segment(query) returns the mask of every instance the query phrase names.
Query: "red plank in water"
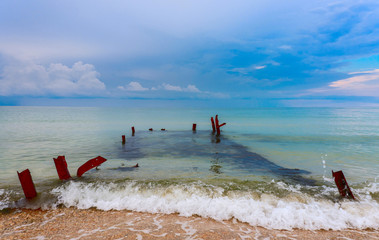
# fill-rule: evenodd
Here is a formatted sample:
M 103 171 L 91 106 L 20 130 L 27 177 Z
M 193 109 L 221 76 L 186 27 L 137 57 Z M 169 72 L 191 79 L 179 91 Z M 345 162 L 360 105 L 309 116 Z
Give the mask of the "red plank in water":
M 99 155 L 98 157 L 91 159 L 79 167 L 77 171 L 77 176 L 80 177 L 86 172 L 91 169 L 100 165 L 107 160 Z
M 135 134 L 135 130 L 134 126 L 131 127 L 132 131 L 132 136 L 136 135 Z
M 192 131 L 196 131 L 196 127 L 197 125 L 198 124 L 194 123 L 193 122 Z
M 350 197 L 355 200 L 355 198 L 349 187 L 344 175 L 342 171 L 333 172 L 332 170 L 332 174 L 334 178 L 336 184 L 340 194 L 343 197 Z
M 35 197 L 37 194 L 32 178 L 30 172 L 28 168 L 20 173 L 17 171 L 20 182 L 24 192 L 24 194 L 27 199 L 31 199 Z
M 57 158 L 53 158 L 57 171 L 58 175 L 61 180 L 66 180 L 71 178 L 68 168 L 66 160 L 65 161 L 65 156 L 58 156 Z

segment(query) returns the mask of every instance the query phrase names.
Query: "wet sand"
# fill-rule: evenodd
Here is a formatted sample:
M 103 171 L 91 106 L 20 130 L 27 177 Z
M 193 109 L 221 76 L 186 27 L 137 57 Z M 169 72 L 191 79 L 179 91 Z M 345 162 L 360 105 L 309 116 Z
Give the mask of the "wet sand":
M 8 212 L 4 212 L 0 214 L 0 239 L 36 239 L 40 240 L 45 239 L 379 239 L 379 230 L 356 230 L 330 231 L 320 230 L 316 231 L 300 230 L 271 230 L 260 227 L 255 227 L 235 220 L 221 221 L 193 216 L 189 217 L 185 217 L 174 214 L 153 214 L 128 211 L 102 211 L 94 209 L 84 210 L 80 210 L 72 208 L 63 208 L 59 209 L 45 211 L 39 210 L 16 210 Z

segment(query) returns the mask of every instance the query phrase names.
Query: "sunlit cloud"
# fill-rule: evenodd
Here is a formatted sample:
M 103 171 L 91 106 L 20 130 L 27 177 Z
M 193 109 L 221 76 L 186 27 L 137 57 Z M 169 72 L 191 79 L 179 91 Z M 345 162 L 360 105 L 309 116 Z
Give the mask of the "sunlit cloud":
M 125 87 L 123 86 L 118 86 L 118 89 L 128 91 L 148 91 L 149 89 L 144 87 L 138 82 L 132 81 L 134 82 L 131 82 L 127 85 Z
M 166 90 L 170 91 L 187 92 L 192 92 L 197 93 L 202 92 L 194 85 L 188 85 L 188 86 L 183 88 L 183 87 L 171 85 L 169 84 L 163 83 L 162 86 L 163 89 Z
M 341 96 L 339 95 L 348 96 L 370 96 L 377 97 L 379 92 L 379 69 L 374 69 L 374 70 L 358 72 L 352 72 L 348 74 L 354 76 L 329 83 L 327 87 L 323 87 L 319 88 L 311 89 L 307 92 L 316 95 L 334 95 Z
M 245 75 L 249 74 L 254 71 L 259 70 L 266 68 L 266 65 L 251 65 L 251 66 L 243 68 L 234 68 L 229 71 L 232 72 L 240 74 Z
M 106 85 L 98 79 L 100 75 L 96 70 L 94 66 L 90 64 L 85 64 L 82 62 L 77 62 L 71 67 L 65 65 L 60 63 L 51 63 L 48 67 L 32 62 L 18 62 L 17 64 L 7 65 L 4 67 L 2 76 L 0 78 L 0 95 L 5 96 L 19 95 L 32 96 L 91 96 L 96 95 L 98 96 L 105 95 Z

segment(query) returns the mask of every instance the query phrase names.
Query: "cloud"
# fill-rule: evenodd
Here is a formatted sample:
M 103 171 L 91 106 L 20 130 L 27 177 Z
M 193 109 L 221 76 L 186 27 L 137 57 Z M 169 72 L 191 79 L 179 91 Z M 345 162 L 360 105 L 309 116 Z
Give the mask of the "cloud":
M 182 91 L 182 88 L 178 86 L 174 86 L 169 84 L 163 83 L 162 86 L 163 89 L 170 91 Z
M 348 73 L 356 76 L 341 80 L 335 81 L 329 84 L 330 87 L 333 87 L 341 89 L 354 89 L 367 88 L 368 85 L 372 85 L 373 81 L 378 83 L 379 79 L 379 69 L 377 69 L 370 71 L 358 72 Z
M 187 92 L 200 93 L 201 91 L 194 85 L 188 85 L 187 87 L 183 88 L 179 86 L 170 85 L 170 84 L 163 83 L 162 86 L 163 89 L 166 90 L 170 91 Z
M 132 81 L 134 82 L 131 82 L 127 85 L 125 87 L 121 86 L 118 86 L 118 89 L 128 91 L 147 91 L 150 89 L 142 87 L 142 85 L 138 82 Z
M 96 71 L 94 66 L 90 64 L 85 64 L 79 61 L 74 64 L 71 68 L 60 63 L 51 63 L 48 67 L 28 61 L 29 62 L 18 62 L 4 66 L 0 79 L 0 95 L 5 96 L 23 95 L 24 96 L 84 96 L 103 95 L 106 88 L 104 83 L 98 79 L 100 74 Z
M 243 68 L 234 68 L 230 70 L 230 72 L 239 73 L 237 74 L 247 75 L 256 70 L 260 70 L 266 68 L 266 65 L 251 65 L 251 66 Z
M 342 96 L 340 95 L 347 96 L 369 96 L 378 97 L 379 89 L 379 69 L 369 70 L 371 71 L 353 72 L 348 74 L 354 76 L 347 78 L 335 81 L 329 83 L 327 87 L 311 89 L 308 92 L 315 95 L 337 95 Z
M 135 82 L 131 82 L 125 86 L 118 86 L 117 89 L 123 91 L 114 92 L 114 96 L 120 96 L 134 98 L 134 97 L 142 99 L 162 99 L 166 98 L 175 99 L 226 99 L 230 98 L 230 95 L 225 93 L 206 91 L 201 90 L 193 84 L 189 84 L 185 87 L 164 83 L 150 88 L 146 88 L 142 86 L 139 82 L 133 81 Z
M 280 48 L 278 49 L 287 50 L 292 50 L 292 46 L 288 45 L 282 45 L 278 47 Z

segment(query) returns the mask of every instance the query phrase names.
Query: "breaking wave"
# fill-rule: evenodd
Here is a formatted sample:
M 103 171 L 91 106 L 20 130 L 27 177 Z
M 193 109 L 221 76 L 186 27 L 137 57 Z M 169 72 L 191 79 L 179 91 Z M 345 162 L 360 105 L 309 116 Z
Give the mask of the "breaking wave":
M 338 193 L 336 189 L 327 186 L 309 187 L 304 187 L 297 185 L 291 185 L 281 182 L 271 182 L 269 187 L 257 187 L 253 190 L 234 189 L 230 186 L 228 187 L 216 186 L 199 181 L 190 183 L 163 184 L 154 182 L 143 183 L 131 180 L 120 183 L 89 183 L 70 181 L 59 187 L 54 188 L 51 192 L 57 199 L 53 207 L 61 205 L 68 207 L 75 207 L 81 209 L 96 208 L 102 210 L 127 210 L 143 212 L 168 214 L 177 213 L 183 216 L 197 215 L 203 217 L 212 218 L 216 220 L 225 220 L 233 218 L 251 225 L 274 229 L 292 229 L 296 228 L 311 230 L 325 229 L 338 230 L 350 228 L 357 229 L 379 229 L 379 206 L 377 197 L 379 192 L 378 183 L 371 183 L 359 189 L 353 189 L 360 201 L 338 200 Z

